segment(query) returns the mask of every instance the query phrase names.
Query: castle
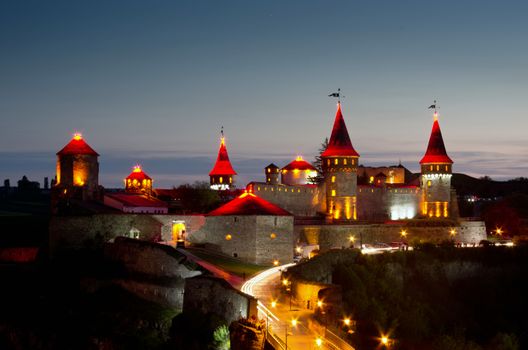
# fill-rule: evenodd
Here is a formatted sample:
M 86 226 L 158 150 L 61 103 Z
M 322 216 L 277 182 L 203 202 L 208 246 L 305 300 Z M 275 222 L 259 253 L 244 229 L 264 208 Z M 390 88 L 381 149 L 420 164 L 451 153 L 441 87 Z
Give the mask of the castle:
M 420 161 L 421 174 L 417 177 L 400 165 L 374 168 L 361 166 L 359 162 L 360 155 L 353 147 L 339 103 L 328 145 L 320 156 L 320 168 L 298 157 L 281 169 L 273 163 L 264 168 L 265 181 L 248 183 L 245 193 L 207 214 L 179 215 L 169 213 L 168 205 L 158 194 L 164 192 L 153 188 L 153 180 L 138 165 L 124 181 L 124 191 L 107 193 L 98 183 L 98 155 L 78 133 L 57 155 L 57 175 L 52 194 L 54 208 L 70 207 L 72 203 L 90 208 L 89 218 L 76 215 L 54 217 L 50 226 L 50 239 L 51 251 L 62 246 L 80 247 L 87 241 L 106 241 L 120 235 L 148 240 L 184 243 L 206 243 L 225 253 L 243 260 L 261 264 L 291 262 L 295 251 L 306 245 L 317 245 L 323 250 L 367 243 L 409 240 L 424 241 L 456 240 L 460 242 L 476 244 L 487 236 L 483 222 L 465 220 L 459 217 L 455 191 L 451 187 L 452 161 L 445 149 L 436 111 L 426 153 Z M 237 174 L 230 161 L 224 136 L 222 132 L 217 159 L 209 174 L 211 190 L 233 191 Z
M 359 166 L 360 155 L 353 146 L 342 114 L 340 102 L 338 103 L 335 119 L 328 145 L 321 155 L 322 180 L 316 185 L 313 180 L 317 174 L 315 168 L 300 157 L 281 169 L 272 164 L 265 168 L 266 182 L 251 182 L 248 186 L 249 191 L 291 212 L 295 215 L 308 217 L 324 215 L 327 223 L 348 223 L 360 221 L 379 222 L 390 220 L 412 219 L 418 217 L 441 218 L 458 218 L 456 195 L 451 187 L 452 161 L 446 151 L 441 132 L 436 111 L 427 149 L 420 162 L 421 168 L 420 179 L 407 175 L 402 166 L 376 168 Z M 279 182 L 279 172 L 282 178 Z

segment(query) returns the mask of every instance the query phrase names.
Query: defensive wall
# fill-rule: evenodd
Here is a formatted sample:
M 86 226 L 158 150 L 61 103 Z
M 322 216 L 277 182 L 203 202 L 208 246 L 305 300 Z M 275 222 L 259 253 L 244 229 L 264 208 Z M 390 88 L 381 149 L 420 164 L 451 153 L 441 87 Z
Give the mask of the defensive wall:
M 104 253 L 105 258 L 120 268 L 120 272 L 109 281 L 144 299 L 181 310 L 183 306 L 184 279 L 201 275 L 203 270 L 193 263 L 187 260 L 185 256 L 170 246 L 121 237 L 117 237 L 115 242 L 105 244 Z
M 257 182 L 253 182 L 248 185 L 249 190 L 253 192 L 256 195 L 288 211 L 296 216 L 301 216 L 305 217 L 312 216 L 316 216 L 318 211 L 321 211 L 324 200 L 323 196 L 320 194 L 324 194 L 324 189 L 322 190 L 314 185 L 295 185 L 273 184 L 269 184 Z
M 280 262 L 290 262 L 293 258 L 293 216 L 249 215 L 229 216 L 179 215 L 121 214 L 96 214 L 87 216 L 53 216 L 50 223 L 50 252 L 52 256 L 62 250 L 79 249 L 89 247 L 103 247 L 104 243 L 108 242 L 120 236 L 137 238 L 141 240 L 154 242 L 161 241 L 174 241 L 172 226 L 174 221 L 185 223 L 186 239 L 192 243 L 209 243 L 225 254 L 253 263 L 271 265 L 276 259 Z
M 243 318 L 257 317 L 257 299 L 236 289 L 224 280 L 219 278 L 208 276 L 199 276 L 185 279 L 185 285 L 183 309 L 183 313 L 196 313 L 204 315 L 214 314 L 226 320 L 228 324 Z
M 485 225 L 483 221 L 450 221 L 446 220 L 424 221 L 413 220 L 408 222 L 400 222 L 393 224 L 360 224 L 338 225 L 295 225 L 295 237 L 308 244 L 318 244 L 321 250 L 328 250 L 334 248 L 350 247 L 350 237 L 353 236 L 357 247 L 361 244 L 370 244 L 380 242 L 385 243 L 405 241 L 409 243 L 418 242 L 440 242 L 448 240 L 468 244 L 477 244 L 487 237 Z M 403 230 L 407 233 L 405 239 L 400 235 Z M 416 226 L 418 225 L 430 225 L 428 226 Z M 454 228 L 455 234 L 451 234 Z

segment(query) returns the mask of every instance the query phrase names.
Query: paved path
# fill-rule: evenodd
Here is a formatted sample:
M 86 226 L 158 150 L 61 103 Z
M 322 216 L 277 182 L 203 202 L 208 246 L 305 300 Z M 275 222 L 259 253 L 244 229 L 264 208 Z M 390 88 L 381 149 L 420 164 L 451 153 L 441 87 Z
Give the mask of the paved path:
M 293 304 L 290 311 L 290 303 L 288 297 L 280 294 L 278 287 L 280 283 L 280 270 L 288 267 L 294 264 L 289 264 L 269 269 L 257 275 L 249 280 L 242 286 L 241 290 L 246 293 L 254 296 L 259 299 L 259 318 L 267 319 L 269 321 L 270 331 L 279 338 L 284 343 L 287 337 L 288 349 L 310 350 L 311 349 L 340 349 L 340 347 L 334 344 L 329 340 L 323 338 L 323 335 L 315 332 L 309 326 L 312 321 L 313 311 L 296 308 Z M 322 339 L 321 347 L 316 344 L 316 338 Z M 296 326 L 292 326 L 291 319 L 297 320 Z M 272 307 L 272 301 L 276 301 L 276 306 Z

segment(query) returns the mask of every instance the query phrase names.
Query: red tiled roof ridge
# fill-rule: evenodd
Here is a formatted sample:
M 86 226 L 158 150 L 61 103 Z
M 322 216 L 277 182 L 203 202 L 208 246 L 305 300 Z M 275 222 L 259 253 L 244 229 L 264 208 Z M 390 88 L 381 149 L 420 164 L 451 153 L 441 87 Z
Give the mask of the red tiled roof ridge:
M 250 192 L 243 194 L 218 208 L 207 214 L 209 216 L 224 216 L 237 215 L 241 216 L 246 215 L 258 215 L 281 216 L 291 216 L 292 214 L 276 205 L 261 198 Z

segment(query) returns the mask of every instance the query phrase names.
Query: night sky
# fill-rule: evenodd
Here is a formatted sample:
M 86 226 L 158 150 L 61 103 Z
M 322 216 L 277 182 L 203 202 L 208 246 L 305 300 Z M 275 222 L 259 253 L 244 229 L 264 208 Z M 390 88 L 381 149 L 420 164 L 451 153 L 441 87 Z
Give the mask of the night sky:
M 329 137 L 335 113 L 335 100 L 326 96 L 340 87 L 344 93 L 343 112 L 354 147 L 361 154 L 360 163 L 370 165 L 402 164 L 415 171 L 425 150 L 432 123 L 432 112 L 426 108 L 437 98 L 441 127 L 448 152 L 455 162 L 454 171 L 502 179 L 528 175 L 528 108 L 528 1 L 196 1 L 4 1 L 0 1 L 0 180 L 10 178 L 13 183 L 24 174 L 37 181 L 54 176 L 56 155 L 76 131 L 82 132 L 87 142 L 100 153 L 100 182 L 106 187 L 119 187 L 135 163 L 140 163 L 160 187 L 207 179 L 217 153 L 220 127 L 224 126 L 231 159 L 238 173 L 241 187 L 251 180 L 264 180 L 262 168 L 273 161 L 281 167 L 299 154 L 311 161 L 324 138 Z

